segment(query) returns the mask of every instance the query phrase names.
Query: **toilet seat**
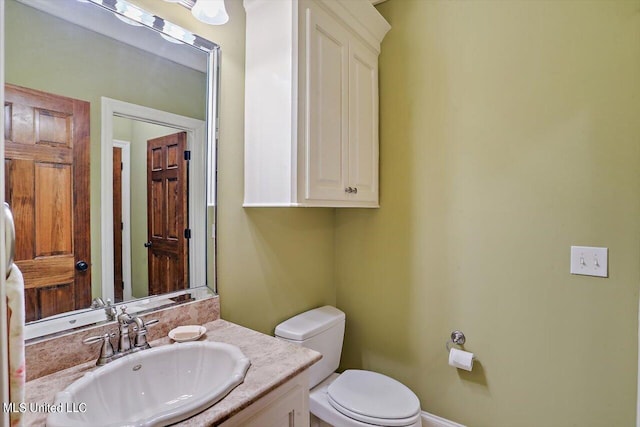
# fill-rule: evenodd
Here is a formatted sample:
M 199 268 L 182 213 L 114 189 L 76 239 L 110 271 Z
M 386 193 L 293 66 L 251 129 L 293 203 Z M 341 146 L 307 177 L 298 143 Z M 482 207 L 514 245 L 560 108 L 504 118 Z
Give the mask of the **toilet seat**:
M 381 426 L 396 427 L 413 425 L 420 416 L 420 402 L 413 392 L 403 384 L 389 377 L 375 372 L 360 370 L 346 370 L 327 387 L 327 397 L 330 404 L 337 411 L 350 418 L 366 423 Z

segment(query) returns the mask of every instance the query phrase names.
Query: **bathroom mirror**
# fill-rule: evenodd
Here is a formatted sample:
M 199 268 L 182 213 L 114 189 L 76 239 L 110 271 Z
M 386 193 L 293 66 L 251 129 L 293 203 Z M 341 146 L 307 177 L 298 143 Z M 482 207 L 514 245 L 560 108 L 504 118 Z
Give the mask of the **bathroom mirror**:
M 24 272 L 28 323 L 26 335 L 30 338 L 106 320 L 103 301 L 124 302 L 132 313 L 211 296 L 215 291 L 215 173 L 217 101 L 220 51 L 218 45 L 121 0 L 5 0 L 5 116 L 5 159 L 6 197 L 18 219 L 15 227 L 30 237 L 29 245 L 17 241 L 23 253 L 16 263 Z M 66 99 L 84 113 L 76 116 L 51 107 L 53 99 Z M 86 165 L 79 163 L 78 146 L 87 146 Z M 66 145 L 71 150 L 68 162 L 58 160 L 65 156 L 56 150 Z M 89 184 L 86 197 L 79 189 L 83 179 Z M 79 129 L 89 128 L 86 136 L 75 141 Z M 88 170 L 88 176 L 79 178 L 78 171 Z M 84 246 L 87 256 L 77 255 Z

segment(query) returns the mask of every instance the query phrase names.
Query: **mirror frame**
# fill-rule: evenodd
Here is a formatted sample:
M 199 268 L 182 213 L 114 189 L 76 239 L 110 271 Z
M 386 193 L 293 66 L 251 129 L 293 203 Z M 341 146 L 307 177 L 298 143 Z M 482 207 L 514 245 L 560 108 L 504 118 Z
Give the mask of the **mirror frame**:
M 206 198 L 204 218 L 191 226 L 192 230 L 199 226 L 199 232 L 204 231 L 203 239 L 206 250 L 204 254 L 199 254 L 194 262 L 202 263 L 203 272 L 197 274 L 201 279 L 204 274 L 204 284 L 194 288 L 188 287 L 184 292 L 205 287 L 217 295 L 217 238 L 216 234 L 217 210 L 216 206 L 217 158 L 217 151 L 219 132 L 219 121 L 218 116 L 219 106 L 221 49 L 219 45 L 144 10 L 123 0 L 88 0 L 89 3 L 130 20 L 136 21 L 142 26 L 177 40 L 206 54 L 206 112 L 204 129 L 194 130 L 194 134 L 203 134 L 207 152 L 204 163 L 204 168 L 201 172 L 202 194 Z M 81 26 L 78 22 L 74 21 L 59 3 L 46 0 L 16 0 L 22 3 Z M 0 56 L 4 64 L 5 49 L 4 0 L 0 0 Z M 0 101 L 4 102 L 4 67 L 0 66 L 0 74 L 3 84 L 0 90 Z M 209 276 L 207 267 L 209 255 L 213 256 L 213 274 Z M 121 13 L 127 6 L 140 13 L 132 15 Z M 0 167 L 0 182 L 4 189 L 4 162 Z M 104 238 L 104 218 L 101 218 L 101 238 Z M 210 221 L 209 215 L 213 216 L 213 224 L 211 234 L 208 229 Z M 104 251 L 103 258 L 102 281 L 105 277 Z M 104 145 L 104 134 L 101 128 L 101 145 Z M 4 139 L 1 140 L 0 148 L 4 154 Z M 4 236 L 2 224 L 0 224 L 0 236 Z M 48 322 L 46 318 L 31 323 Z M 0 314 L 5 306 L 4 301 L 0 307 Z M 104 180 L 104 170 L 101 170 L 101 180 Z M 113 36 L 99 30 L 99 32 L 109 37 Z M 104 194 L 101 194 L 101 203 L 104 203 Z M 1 203 L 4 198 L 4 191 L 0 198 Z M 82 325 L 69 326 L 69 328 L 76 328 Z M 2 121 L 0 128 L 1 131 L 5 123 Z M 110 234 L 111 242 L 113 238 L 111 229 Z M 185 125 L 188 131 L 191 125 Z M 66 318 L 74 317 L 70 313 Z M 41 335 L 33 339 L 42 339 Z M 190 260 L 190 267 L 194 264 Z M 154 298 L 150 296 L 142 299 Z M 112 113 L 110 120 L 114 119 Z M 211 237 L 213 242 L 208 242 Z M 171 32 L 165 31 L 171 28 Z

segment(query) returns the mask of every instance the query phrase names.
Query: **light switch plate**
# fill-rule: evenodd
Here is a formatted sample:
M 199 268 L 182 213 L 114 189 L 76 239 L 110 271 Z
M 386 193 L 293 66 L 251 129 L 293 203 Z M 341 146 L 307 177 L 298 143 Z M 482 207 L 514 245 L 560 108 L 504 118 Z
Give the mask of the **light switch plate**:
M 608 277 L 608 248 L 577 246 L 571 246 L 571 259 L 570 274 L 583 275 L 601 277 Z

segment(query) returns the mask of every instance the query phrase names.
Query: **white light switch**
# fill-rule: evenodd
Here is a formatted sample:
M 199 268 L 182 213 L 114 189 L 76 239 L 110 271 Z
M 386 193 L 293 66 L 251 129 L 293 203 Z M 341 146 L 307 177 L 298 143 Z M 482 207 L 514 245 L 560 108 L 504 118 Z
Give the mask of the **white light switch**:
M 570 274 L 585 275 L 601 277 L 608 277 L 608 248 L 591 247 L 575 246 L 571 246 L 571 259 Z

